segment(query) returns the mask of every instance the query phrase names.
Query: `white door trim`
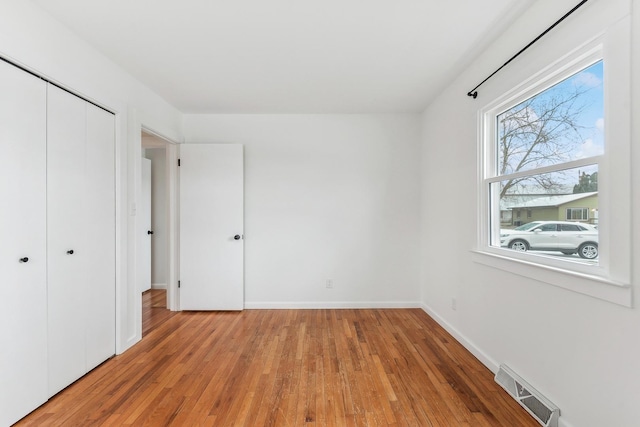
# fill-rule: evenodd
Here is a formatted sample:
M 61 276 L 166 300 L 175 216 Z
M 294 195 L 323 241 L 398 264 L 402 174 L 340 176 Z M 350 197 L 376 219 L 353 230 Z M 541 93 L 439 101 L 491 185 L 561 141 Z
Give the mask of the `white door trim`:
M 175 141 L 148 127 L 141 123 L 138 134 L 144 132 L 153 135 L 164 141 L 166 164 L 166 209 L 167 251 L 167 308 L 172 311 L 179 311 L 178 272 L 178 202 L 178 143 Z M 139 157 L 136 161 L 142 158 L 142 149 L 136 151 Z M 136 310 L 142 309 L 136 306 Z

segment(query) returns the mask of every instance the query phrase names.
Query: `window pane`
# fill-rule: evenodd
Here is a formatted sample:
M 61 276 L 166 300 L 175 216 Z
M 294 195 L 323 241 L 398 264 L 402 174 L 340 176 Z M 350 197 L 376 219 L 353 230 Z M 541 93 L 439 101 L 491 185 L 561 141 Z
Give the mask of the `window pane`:
M 598 169 L 597 164 L 545 174 L 534 174 L 521 178 L 497 182 L 490 185 L 490 196 L 494 202 L 491 207 L 496 211 L 492 218 L 500 218 L 500 223 L 493 223 L 491 245 L 527 251 L 535 254 L 540 254 L 593 264 L 597 264 L 598 235 L 597 222 L 598 200 Z
M 601 61 L 563 81 L 497 116 L 497 175 L 504 175 L 603 154 L 604 150 L 603 66 Z
M 560 224 L 560 231 L 580 231 L 583 229 L 578 226 L 574 224 Z
M 524 212 L 530 206 L 523 202 L 542 197 L 571 195 L 594 192 L 598 192 L 598 165 L 589 165 L 583 167 L 575 168 L 544 174 L 534 174 L 518 178 L 508 179 L 499 182 L 499 195 L 501 204 L 506 202 L 510 208 L 515 203 L 519 203 L 518 207 Z M 584 205 L 566 205 L 564 209 L 575 208 L 584 208 Z
M 555 223 L 545 223 L 533 229 L 534 233 L 536 231 L 554 231 L 554 232 L 558 231 L 557 228 L 557 224 Z
M 566 218 L 568 221 L 573 220 L 580 220 L 585 221 L 589 219 L 589 210 L 586 208 L 568 208 L 567 210 L 567 214 Z

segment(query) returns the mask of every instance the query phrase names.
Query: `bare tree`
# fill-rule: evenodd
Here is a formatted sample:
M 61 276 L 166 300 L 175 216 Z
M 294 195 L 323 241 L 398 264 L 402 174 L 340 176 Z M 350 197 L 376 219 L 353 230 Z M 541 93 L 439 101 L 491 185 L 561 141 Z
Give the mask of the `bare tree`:
M 584 140 L 582 133 L 585 128 L 579 125 L 579 117 L 588 106 L 582 97 L 591 88 L 573 87 L 573 91 L 550 89 L 541 96 L 533 97 L 503 113 L 498 118 L 498 163 L 499 173 L 503 175 L 550 165 L 572 160 L 571 155 Z M 558 172 L 551 174 L 544 174 L 511 179 L 504 182 L 499 197 L 521 192 L 525 186 L 535 186 L 542 189 L 547 193 L 556 193 L 565 185 L 558 180 Z

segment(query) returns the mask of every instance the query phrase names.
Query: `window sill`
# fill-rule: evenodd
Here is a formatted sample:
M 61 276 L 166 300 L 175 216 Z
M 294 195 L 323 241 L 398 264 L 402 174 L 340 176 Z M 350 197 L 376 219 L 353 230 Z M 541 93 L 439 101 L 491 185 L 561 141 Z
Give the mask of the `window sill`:
M 613 303 L 626 307 L 632 307 L 632 290 L 630 285 L 613 281 L 607 278 L 573 271 L 546 265 L 527 260 L 522 260 L 492 252 L 472 250 L 472 260 L 477 263 L 485 265 L 548 284 Z

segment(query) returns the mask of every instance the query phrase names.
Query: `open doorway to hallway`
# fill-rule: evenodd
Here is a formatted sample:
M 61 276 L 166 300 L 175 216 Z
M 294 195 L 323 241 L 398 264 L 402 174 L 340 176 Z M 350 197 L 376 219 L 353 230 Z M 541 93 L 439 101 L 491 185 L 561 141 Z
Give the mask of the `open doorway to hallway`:
M 169 313 L 167 297 L 168 279 L 169 274 L 168 267 L 169 222 L 168 211 L 167 142 L 161 138 L 143 130 L 141 137 L 141 188 L 140 203 L 137 214 L 138 230 L 137 260 L 138 264 L 138 283 L 139 289 L 142 294 L 142 333 L 143 337 Z
M 166 289 L 153 289 L 153 288 L 146 291 L 142 294 L 142 336 L 144 337 L 171 317 L 177 313 L 167 310 L 166 301 Z

